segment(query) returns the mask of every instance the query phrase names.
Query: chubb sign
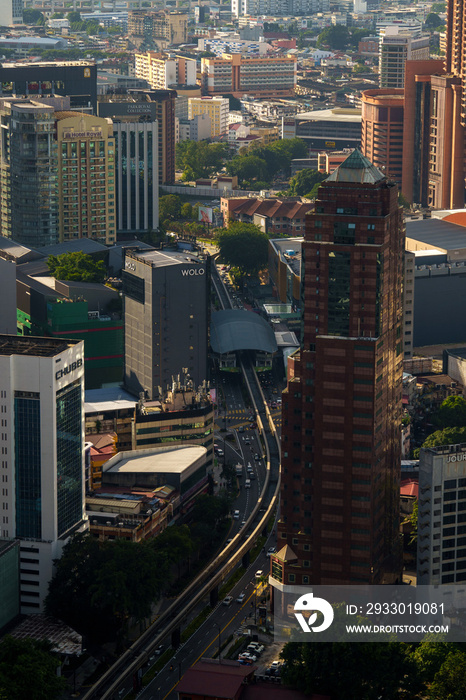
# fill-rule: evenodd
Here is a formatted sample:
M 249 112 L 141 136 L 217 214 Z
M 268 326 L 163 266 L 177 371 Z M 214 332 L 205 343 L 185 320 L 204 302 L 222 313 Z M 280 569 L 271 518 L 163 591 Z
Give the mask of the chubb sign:
M 70 365 L 64 367 L 56 372 L 55 377 L 56 381 L 60 379 L 64 376 L 72 372 L 81 367 L 83 363 L 82 359 L 78 359 L 70 364 Z
M 188 269 L 182 269 L 181 272 L 182 276 L 201 276 L 205 274 L 205 269 L 203 268 L 192 268 Z

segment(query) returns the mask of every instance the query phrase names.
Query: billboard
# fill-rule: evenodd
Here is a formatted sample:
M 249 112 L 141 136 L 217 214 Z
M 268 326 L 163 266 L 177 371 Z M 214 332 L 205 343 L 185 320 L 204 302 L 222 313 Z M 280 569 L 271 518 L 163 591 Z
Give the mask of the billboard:
M 203 223 L 212 224 L 213 220 L 213 209 L 209 207 L 201 206 L 199 209 L 198 221 Z

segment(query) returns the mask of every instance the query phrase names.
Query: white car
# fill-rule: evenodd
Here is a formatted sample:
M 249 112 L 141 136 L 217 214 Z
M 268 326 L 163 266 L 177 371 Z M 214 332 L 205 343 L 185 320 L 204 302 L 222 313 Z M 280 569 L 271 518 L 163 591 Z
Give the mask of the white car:
M 223 605 L 227 606 L 231 605 L 232 601 L 233 601 L 233 597 L 231 596 L 227 596 L 222 602 Z
M 260 579 L 263 575 L 263 570 L 257 570 L 255 574 L 255 578 L 258 579 Z
M 272 662 L 270 666 L 271 669 L 276 669 L 281 668 L 282 663 L 278 660 L 276 660 Z
M 258 658 L 254 655 L 248 652 L 244 652 L 238 656 L 238 660 L 243 659 L 255 662 L 257 659 Z
M 235 520 L 239 520 L 240 512 L 239 510 L 235 510 L 233 514 L 233 519 Z
M 246 594 L 244 593 L 240 593 L 236 600 L 237 603 L 242 603 L 244 600 L 246 596 Z

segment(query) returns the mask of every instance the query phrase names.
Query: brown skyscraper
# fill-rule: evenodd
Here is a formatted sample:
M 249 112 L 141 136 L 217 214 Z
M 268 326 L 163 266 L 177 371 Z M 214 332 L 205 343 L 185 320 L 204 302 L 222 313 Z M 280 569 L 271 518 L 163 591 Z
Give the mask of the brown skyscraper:
M 396 184 L 390 181 L 356 149 L 321 185 L 313 214 L 308 215 L 303 246 L 302 295 L 302 346 L 289 360 L 288 385 L 283 395 L 281 511 L 277 529 L 279 553 L 272 558 L 272 583 L 277 589 L 296 584 L 396 583 L 400 573 L 398 522 L 402 364 L 402 270 L 404 231 Z

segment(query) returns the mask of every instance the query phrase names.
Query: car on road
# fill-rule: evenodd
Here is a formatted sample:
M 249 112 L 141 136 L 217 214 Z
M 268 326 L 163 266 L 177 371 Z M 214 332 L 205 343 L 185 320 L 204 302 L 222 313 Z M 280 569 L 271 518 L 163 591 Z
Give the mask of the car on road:
M 228 596 L 224 598 L 222 602 L 223 605 L 227 606 L 231 605 L 232 601 L 233 601 L 233 597 L 232 596 Z
M 277 409 L 277 404 L 274 400 L 272 403 L 271 401 L 271 408 L 273 409 Z
M 246 596 L 246 594 L 244 593 L 240 593 L 238 597 L 236 598 L 236 602 L 238 603 L 242 603 L 244 600 Z
M 160 655 L 163 651 L 164 649 L 164 645 L 162 644 L 160 644 L 154 651 L 153 653 L 156 655 Z
M 245 446 L 246 445 L 250 445 L 251 443 L 250 439 L 248 438 L 247 437 L 244 441 Z
M 251 483 L 250 478 L 249 478 L 245 480 L 244 488 L 245 486 L 245 488 L 249 488 L 251 487 Z
M 245 526 L 246 525 L 246 521 L 244 519 L 241 523 L 241 528 Z
M 259 461 L 261 459 L 260 455 L 256 453 L 254 457 L 255 461 Z
M 238 432 L 241 433 L 245 432 L 244 431 L 244 426 L 242 425 L 241 424 L 238 428 Z
M 270 547 L 267 552 L 267 556 L 269 557 L 276 553 L 276 548 L 274 547 Z
M 240 512 L 239 510 L 235 510 L 233 514 L 233 519 L 235 520 L 239 520 Z
M 263 575 L 263 570 L 257 570 L 255 574 L 255 578 L 258 579 L 260 579 Z
M 217 456 L 219 457 L 223 457 L 224 453 L 224 451 L 220 448 L 218 448 L 216 452 L 217 452 Z

